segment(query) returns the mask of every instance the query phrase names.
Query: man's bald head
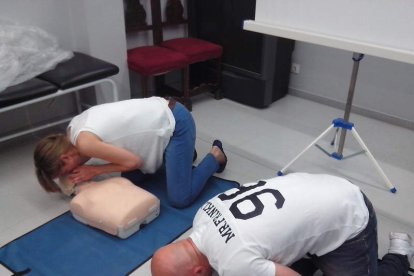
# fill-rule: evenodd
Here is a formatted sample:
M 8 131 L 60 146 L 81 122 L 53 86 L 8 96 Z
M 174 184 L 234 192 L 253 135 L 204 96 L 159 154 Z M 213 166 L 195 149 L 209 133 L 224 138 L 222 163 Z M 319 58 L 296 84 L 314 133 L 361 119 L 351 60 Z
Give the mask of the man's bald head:
M 190 239 L 184 239 L 186 240 L 181 240 L 163 247 L 156 251 L 151 262 L 151 272 L 153 276 L 181 276 L 204 275 L 211 275 L 212 271 L 205 256 L 199 252 Z

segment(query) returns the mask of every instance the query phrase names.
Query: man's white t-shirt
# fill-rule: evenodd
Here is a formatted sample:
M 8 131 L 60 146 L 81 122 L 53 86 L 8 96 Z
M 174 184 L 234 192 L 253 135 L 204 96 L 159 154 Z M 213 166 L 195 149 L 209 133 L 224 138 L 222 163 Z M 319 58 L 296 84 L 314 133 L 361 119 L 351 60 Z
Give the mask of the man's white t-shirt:
M 71 143 L 75 145 L 78 136 L 80 132 L 85 131 L 91 132 L 100 138 L 104 142 L 126 149 L 142 158 L 144 163 L 140 170 L 145 173 L 154 173 L 162 164 L 164 151 L 169 142 L 175 128 L 175 120 L 171 110 L 168 106 L 168 101 L 163 98 L 157 97 L 150 97 L 150 98 L 126 100 L 122 101 L 98 105 L 92 107 L 73 118 L 68 127 Z M 91 163 L 103 163 L 96 160 Z
M 230 276 L 275 275 L 275 266 L 273 262 L 289 265 L 303 257 L 308 253 L 320 256 L 336 249 L 347 240 L 357 235 L 366 227 L 369 217 L 369 213 L 359 188 L 343 178 L 322 174 L 292 173 L 287 175 L 245 185 L 240 189 L 232 189 L 212 199 L 203 205 L 197 213 L 193 223 L 193 231 L 190 237 L 203 254 L 207 256 L 212 267 L 222 276 Z

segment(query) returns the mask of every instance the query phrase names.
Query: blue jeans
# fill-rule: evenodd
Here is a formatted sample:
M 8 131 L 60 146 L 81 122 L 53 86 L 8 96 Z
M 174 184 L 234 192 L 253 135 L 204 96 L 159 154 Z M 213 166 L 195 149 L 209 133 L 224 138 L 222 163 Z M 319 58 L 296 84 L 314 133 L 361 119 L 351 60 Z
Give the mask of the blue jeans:
M 193 159 L 195 146 L 196 132 L 195 124 L 191 113 L 180 103 L 176 102 L 175 106 L 172 111 L 176 122 L 175 129 L 165 150 L 164 155 L 164 162 L 161 169 L 165 170 L 167 182 L 167 194 L 170 204 L 177 208 L 183 208 L 191 204 L 198 196 L 204 187 L 207 181 L 219 168 L 219 164 L 213 155 L 209 153 L 205 156 L 198 166 L 193 168 Z M 122 176 L 136 183 L 143 181 L 152 175 L 143 174 L 139 169 L 134 171 L 126 172 L 122 173 Z
M 305 275 L 313 275 L 316 269 L 319 269 L 327 276 L 399 276 L 408 275 L 409 262 L 407 256 L 395 254 L 386 254 L 380 262 L 378 262 L 377 223 L 375 212 L 371 203 L 364 194 L 364 199 L 369 211 L 369 221 L 365 229 L 355 237 L 347 241 L 335 250 L 322 256 L 311 255 L 311 260 L 314 266 L 314 271 L 307 263 L 306 272 L 303 271 L 305 260 L 292 265 L 292 268 Z
M 196 127 L 191 113 L 181 104 L 177 102 L 172 110 L 176 123 L 174 132 L 165 151 L 164 158 L 167 182 L 167 193 L 171 205 L 178 208 L 182 208 L 187 206 L 193 202 L 203 189 L 208 179 L 216 172 L 219 167 L 218 163 L 214 156 L 210 153 L 206 155 L 196 168 L 192 166 L 195 145 L 196 133 Z

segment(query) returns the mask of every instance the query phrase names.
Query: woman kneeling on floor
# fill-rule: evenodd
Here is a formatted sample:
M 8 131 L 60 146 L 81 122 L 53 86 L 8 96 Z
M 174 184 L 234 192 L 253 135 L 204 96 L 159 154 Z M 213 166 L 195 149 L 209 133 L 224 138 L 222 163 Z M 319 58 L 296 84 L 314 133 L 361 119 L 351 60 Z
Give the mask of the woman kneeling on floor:
M 156 172 L 165 163 L 167 186 L 167 192 L 170 204 L 181 209 L 191 204 L 203 189 L 209 177 L 215 173 L 223 171 L 227 163 L 227 158 L 223 150 L 222 143 L 218 140 L 214 141 L 211 150 L 203 159 L 198 166 L 193 168 L 193 160 L 195 149 L 196 127 L 191 113 L 181 104 L 172 99 L 168 100 L 158 97 L 133 99 L 93 106 L 72 119 L 67 128 L 67 133 L 50 135 L 39 141 L 34 152 L 34 160 L 37 178 L 44 189 L 49 192 L 60 192 L 60 188 L 53 179 L 67 175 L 75 183 L 81 183 L 92 179 L 97 176 L 115 172 L 139 174 L 143 175 Z M 101 164 L 95 165 L 84 164 L 91 159 L 101 160 Z

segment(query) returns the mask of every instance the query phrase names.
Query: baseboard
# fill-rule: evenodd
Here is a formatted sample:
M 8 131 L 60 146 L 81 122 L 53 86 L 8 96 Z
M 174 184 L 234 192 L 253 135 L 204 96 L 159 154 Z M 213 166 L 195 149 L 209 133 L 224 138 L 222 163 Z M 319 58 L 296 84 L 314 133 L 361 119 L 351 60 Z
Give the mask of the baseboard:
M 385 122 L 412 130 L 414 130 L 414 122 L 388 114 L 365 108 L 359 106 L 353 105 L 352 110 L 353 113 Z M 344 109 L 345 107 L 345 103 L 329 98 L 313 94 L 309 92 L 297 89 L 290 87 L 288 94 L 313 101 L 330 106 L 335 108 Z

